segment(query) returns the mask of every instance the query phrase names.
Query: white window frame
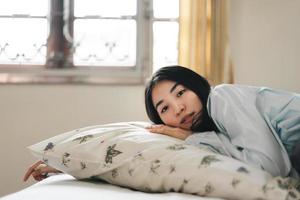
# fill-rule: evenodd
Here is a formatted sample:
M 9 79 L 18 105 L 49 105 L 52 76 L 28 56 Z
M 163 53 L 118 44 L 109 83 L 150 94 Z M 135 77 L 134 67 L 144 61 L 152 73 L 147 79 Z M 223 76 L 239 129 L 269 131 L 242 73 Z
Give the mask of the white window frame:
M 53 68 L 45 66 L 9 65 L 0 65 L 0 83 L 12 83 L 16 84 L 21 83 L 56 83 L 61 84 L 65 83 L 67 84 L 71 83 L 98 84 L 98 83 L 105 84 L 143 84 L 150 75 L 152 70 L 153 30 L 152 31 L 153 8 L 152 0 L 137 0 L 137 13 L 136 17 L 137 29 L 137 45 L 136 66 L 132 67 L 87 67 L 74 67 L 73 65 L 64 67 L 60 66 Z M 73 6 L 74 8 L 73 0 L 64 0 L 64 6 Z M 56 0 L 48 0 L 50 2 Z

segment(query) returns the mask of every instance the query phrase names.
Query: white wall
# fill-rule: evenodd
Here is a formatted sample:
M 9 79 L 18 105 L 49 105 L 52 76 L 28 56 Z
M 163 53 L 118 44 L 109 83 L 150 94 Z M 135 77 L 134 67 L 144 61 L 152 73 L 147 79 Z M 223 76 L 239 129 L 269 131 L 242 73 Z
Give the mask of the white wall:
M 42 85 L 2 85 L 0 88 L 0 125 L 1 129 L 0 150 L 1 165 L 0 166 L 0 197 L 6 194 L 16 191 L 33 183 L 34 181 L 23 183 L 22 178 L 26 169 L 35 159 L 25 147 L 63 132 L 90 125 L 101 124 L 112 122 L 127 121 L 147 120 L 144 108 L 144 100 L 143 96 L 144 86 L 102 86 Z
M 229 14 L 230 24 L 230 33 L 231 51 L 233 58 L 233 62 L 235 69 L 235 79 L 237 83 L 268 86 L 283 89 L 300 92 L 300 4 L 300 0 L 230 0 L 230 10 Z

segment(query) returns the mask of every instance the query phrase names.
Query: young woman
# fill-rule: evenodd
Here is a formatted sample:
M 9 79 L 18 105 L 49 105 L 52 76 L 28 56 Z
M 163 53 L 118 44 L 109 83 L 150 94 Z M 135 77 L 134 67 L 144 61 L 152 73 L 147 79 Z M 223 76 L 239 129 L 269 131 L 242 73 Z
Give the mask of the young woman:
M 214 88 L 210 86 L 206 79 L 189 69 L 179 66 L 171 66 L 162 68 L 156 72 L 148 83 L 145 90 L 145 103 L 148 116 L 155 125 L 148 128 L 151 132 L 164 134 L 185 140 L 187 143 L 195 145 L 206 145 L 219 153 L 230 156 L 250 164 L 258 166 L 276 176 L 291 176 L 298 177 L 297 172 L 291 167 L 291 160 L 294 168 L 299 172 L 300 153 L 299 149 L 300 143 L 300 95 L 266 88 L 238 85 L 220 85 Z
M 250 164 L 255 165 L 264 169 L 275 176 L 290 176 L 297 177 L 297 172 L 292 168 L 290 158 L 294 167 L 300 172 L 300 95 L 281 91 L 277 91 L 266 88 L 262 88 L 238 85 L 220 85 L 214 88 L 210 86 L 206 79 L 189 69 L 179 66 L 171 66 L 162 68 L 156 72 L 148 83 L 145 90 L 145 103 L 147 113 L 151 121 L 155 124 L 148 128 L 151 132 L 163 134 L 178 138 L 184 140 L 189 144 L 196 145 L 206 145 L 215 152 L 235 158 Z M 38 161 L 30 167 L 24 177 L 25 182 L 31 175 L 36 180 L 41 180 L 47 177 L 47 173 L 59 173 L 59 171 Z

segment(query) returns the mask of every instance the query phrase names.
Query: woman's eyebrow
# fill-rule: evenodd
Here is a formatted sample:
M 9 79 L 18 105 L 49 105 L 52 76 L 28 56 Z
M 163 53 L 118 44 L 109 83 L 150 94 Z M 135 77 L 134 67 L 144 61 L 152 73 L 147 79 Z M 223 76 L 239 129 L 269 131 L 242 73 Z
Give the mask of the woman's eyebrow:
M 176 88 L 179 84 L 180 83 L 175 83 L 173 87 L 170 89 L 170 93 L 172 93 Z

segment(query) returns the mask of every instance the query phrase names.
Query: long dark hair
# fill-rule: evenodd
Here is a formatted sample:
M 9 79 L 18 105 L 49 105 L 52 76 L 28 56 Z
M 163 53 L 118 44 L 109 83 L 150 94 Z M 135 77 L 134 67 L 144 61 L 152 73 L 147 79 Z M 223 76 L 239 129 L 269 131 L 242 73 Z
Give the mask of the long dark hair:
M 170 66 L 164 67 L 155 72 L 152 77 L 148 82 L 145 89 L 145 101 L 146 111 L 149 118 L 153 123 L 158 124 L 164 124 L 159 115 L 153 104 L 152 99 L 152 91 L 155 85 L 161 81 L 166 80 L 170 80 L 182 85 L 187 88 L 194 92 L 199 98 L 203 106 L 202 112 L 198 114 L 192 125 L 191 130 L 195 132 L 214 131 L 219 131 L 212 119 L 208 114 L 206 106 L 211 87 L 206 79 L 195 72 L 185 67 L 176 65 L 174 66 Z

